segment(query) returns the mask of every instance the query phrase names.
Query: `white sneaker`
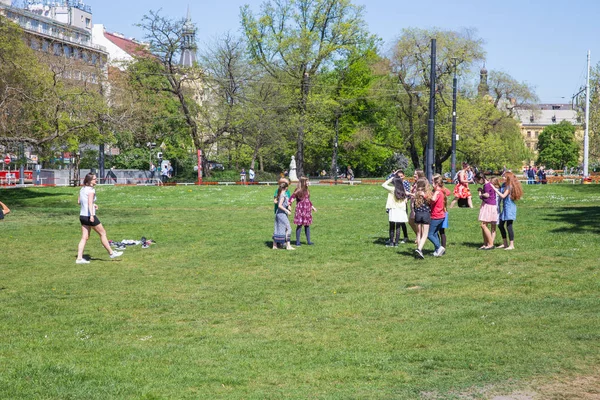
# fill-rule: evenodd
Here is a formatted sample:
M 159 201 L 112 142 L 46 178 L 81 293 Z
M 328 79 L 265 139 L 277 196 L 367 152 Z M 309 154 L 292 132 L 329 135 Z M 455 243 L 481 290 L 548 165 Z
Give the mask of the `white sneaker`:
M 76 259 L 76 264 L 88 264 L 91 262 L 85 259 Z
M 110 256 L 111 260 L 113 258 L 116 258 L 122 255 L 124 253 L 121 251 L 113 251 L 113 252 Z
M 433 256 L 438 257 L 442 256 L 445 252 L 445 248 L 442 246 L 440 246 L 437 251 L 436 250 L 433 254 Z

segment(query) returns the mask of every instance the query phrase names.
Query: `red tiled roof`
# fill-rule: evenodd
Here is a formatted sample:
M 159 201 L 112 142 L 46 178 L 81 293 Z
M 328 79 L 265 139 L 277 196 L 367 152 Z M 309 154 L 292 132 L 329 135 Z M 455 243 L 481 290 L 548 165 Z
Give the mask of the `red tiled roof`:
M 148 54 L 144 45 L 129 39 L 127 39 L 105 31 L 104 35 L 107 39 L 126 52 L 132 56 L 140 56 Z

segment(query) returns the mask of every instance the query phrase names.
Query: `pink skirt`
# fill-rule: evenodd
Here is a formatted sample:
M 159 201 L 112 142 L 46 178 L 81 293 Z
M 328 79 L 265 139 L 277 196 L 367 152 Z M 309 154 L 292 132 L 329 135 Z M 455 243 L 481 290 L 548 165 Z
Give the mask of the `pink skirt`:
M 481 206 L 478 220 L 482 222 L 492 223 L 496 223 L 498 219 L 497 205 L 482 204 Z

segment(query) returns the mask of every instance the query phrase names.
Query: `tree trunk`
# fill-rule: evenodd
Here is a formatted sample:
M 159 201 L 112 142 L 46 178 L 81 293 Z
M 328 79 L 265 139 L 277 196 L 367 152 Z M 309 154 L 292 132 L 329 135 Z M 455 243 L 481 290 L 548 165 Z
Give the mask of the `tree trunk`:
M 299 177 L 304 176 L 304 149 L 305 127 L 308 93 L 309 95 L 309 83 L 310 79 L 308 73 L 309 72 L 305 72 L 302 79 L 301 84 L 301 96 L 299 105 L 300 109 L 301 119 L 298 131 L 297 142 L 296 165 L 297 176 Z

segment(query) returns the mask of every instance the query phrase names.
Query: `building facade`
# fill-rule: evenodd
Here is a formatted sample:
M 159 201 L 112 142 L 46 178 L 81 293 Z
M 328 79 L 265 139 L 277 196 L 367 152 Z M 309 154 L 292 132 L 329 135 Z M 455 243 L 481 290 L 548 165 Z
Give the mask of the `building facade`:
M 43 59 L 64 79 L 98 84 L 106 77 L 108 54 L 104 47 L 93 43 L 92 36 L 92 15 L 91 8 L 80 1 L 73 0 L 53 1 L 41 0 L 27 1 L 24 8 L 10 6 L 10 0 L 0 0 L 0 15 L 18 24 L 24 30 L 24 41 L 32 49 L 38 51 L 40 55 L 47 56 Z
M 539 104 L 527 109 L 524 108 L 516 109 L 516 113 L 520 123 L 521 133 L 528 148 L 537 155 L 538 149 L 538 137 L 545 127 L 567 121 L 576 126 L 576 140 L 581 143 L 583 139 L 583 130 L 581 121 L 577 111 L 573 108 L 571 104 Z

